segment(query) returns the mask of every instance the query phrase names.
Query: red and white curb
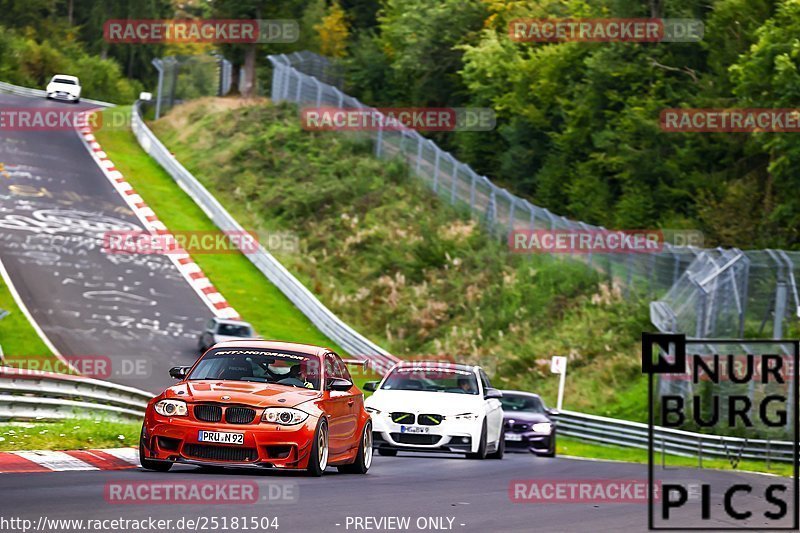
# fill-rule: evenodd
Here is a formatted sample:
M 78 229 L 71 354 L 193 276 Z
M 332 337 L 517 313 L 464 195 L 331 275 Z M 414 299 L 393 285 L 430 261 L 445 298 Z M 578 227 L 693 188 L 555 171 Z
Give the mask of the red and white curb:
M 97 164 L 131 210 L 135 213 L 146 229 L 164 235 L 170 235 L 166 227 L 136 192 L 132 186 L 115 166 L 97 141 L 91 127 L 82 127 L 77 130 L 80 137 Z M 238 319 L 239 315 L 223 296 L 213 285 L 197 263 L 193 260 L 189 254 L 184 252 L 166 254 L 185 279 L 216 316 L 221 318 Z
M 116 470 L 136 468 L 140 466 L 137 448 L 117 448 L 115 449 L 79 450 L 57 451 L 26 451 L 4 452 L 0 453 L 0 473 L 28 473 L 39 472 L 74 471 Z

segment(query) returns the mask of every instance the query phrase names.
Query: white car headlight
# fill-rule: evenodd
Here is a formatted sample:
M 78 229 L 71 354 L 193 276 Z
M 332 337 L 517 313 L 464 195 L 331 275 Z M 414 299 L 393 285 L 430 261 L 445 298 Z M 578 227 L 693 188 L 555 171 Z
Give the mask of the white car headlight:
M 163 416 L 187 416 L 187 406 L 185 402 L 180 400 L 161 400 L 155 404 L 154 409 L 157 413 Z
M 531 426 L 532 431 L 539 433 L 546 434 L 550 434 L 552 430 L 552 424 L 547 422 L 542 423 L 536 423 Z
M 266 408 L 262 416 L 262 422 L 274 423 L 281 425 L 293 425 L 301 423 L 307 419 L 309 415 L 306 413 L 297 409 L 291 408 Z
M 472 420 L 478 420 L 480 416 L 479 414 L 473 413 L 462 413 L 460 414 L 454 415 L 452 418 L 456 420 L 463 420 L 467 421 Z

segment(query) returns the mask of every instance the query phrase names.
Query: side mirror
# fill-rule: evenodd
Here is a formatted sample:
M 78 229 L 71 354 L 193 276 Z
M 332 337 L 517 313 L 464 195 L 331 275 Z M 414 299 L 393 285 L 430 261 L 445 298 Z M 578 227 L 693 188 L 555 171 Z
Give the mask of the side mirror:
M 365 382 L 362 388 L 365 391 L 374 392 L 376 391 L 379 384 L 379 382 L 377 381 L 368 381 L 370 382 Z
M 353 383 L 347 379 L 341 378 L 331 378 L 328 382 L 328 389 L 334 391 L 349 391 L 352 386 L 353 388 Z
M 553 408 L 547 408 L 546 410 L 547 414 L 554 416 L 555 416 L 559 415 L 559 411 L 557 409 Z
M 172 378 L 177 379 L 183 379 L 186 377 L 188 370 L 192 367 L 186 366 L 178 366 L 170 369 L 169 374 Z
M 503 397 L 503 395 L 501 391 L 497 389 L 491 387 L 486 389 L 484 397 L 486 399 L 499 399 Z

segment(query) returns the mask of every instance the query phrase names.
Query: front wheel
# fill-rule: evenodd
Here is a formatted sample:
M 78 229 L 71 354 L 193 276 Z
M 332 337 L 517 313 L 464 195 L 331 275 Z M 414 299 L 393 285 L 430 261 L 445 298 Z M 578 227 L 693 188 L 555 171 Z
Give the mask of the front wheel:
M 486 421 L 484 420 L 482 427 L 481 438 L 478 450 L 476 453 L 467 453 L 466 457 L 470 459 L 477 459 L 482 460 L 486 458 L 487 454 L 487 432 Z
M 172 466 L 173 462 L 151 460 L 146 458 L 144 446 L 144 425 L 140 436 L 139 451 L 139 457 L 141 466 L 146 469 L 162 472 L 166 472 L 170 470 Z
M 488 458 L 493 459 L 502 459 L 504 455 L 505 447 L 505 432 L 504 427 L 501 427 L 501 430 L 496 450 L 492 453 L 488 455 Z
M 328 427 L 324 417 L 319 423 L 316 430 L 310 454 L 307 472 L 310 476 L 317 477 L 321 477 L 327 466 L 329 452 Z
M 556 456 L 556 436 L 554 433 L 551 438 L 550 446 L 548 452 L 544 454 L 542 454 L 542 456 L 551 458 Z
M 355 462 L 351 464 L 338 466 L 338 470 L 343 473 L 362 474 L 366 474 L 371 465 L 373 455 L 372 440 L 372 431 L 371 422 L 368 421 L 365 425 Z

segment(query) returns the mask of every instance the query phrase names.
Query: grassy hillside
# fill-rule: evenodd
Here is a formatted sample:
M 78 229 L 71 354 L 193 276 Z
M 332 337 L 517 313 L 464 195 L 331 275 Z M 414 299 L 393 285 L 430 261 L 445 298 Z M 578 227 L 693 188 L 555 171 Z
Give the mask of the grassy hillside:
M 291 230 L 299 233 L 301 253 L 275 252 L 279 259 L 340 316 L 370 338 L 399 355 L 410 357 L 450 357 L 484 364 L 500 386 L 539 390 L 553 403 L 557 378 L 549 374 L 549 356 L 568 355 L 571 365 L 565 407 L 642 419 L 645 402 L 637 368 L 639 364 L 637 340 L 647 325 L 646 301 L 622 297 L 618 289 L 584 266 L 547 257 L 508 255 L 502 243 L 489 238 L 479 224 L 439 201 L 408 175 L 403 165 L 375 160 L 368 145 L 342 134 L 302 132 L 294 108 L 261 103 L 237 107 L 225 100 L 203 99 L 178 108 L 154 124 L 155 131 L 183 164 L 208 186 L 243 225 L 260 231 Z

